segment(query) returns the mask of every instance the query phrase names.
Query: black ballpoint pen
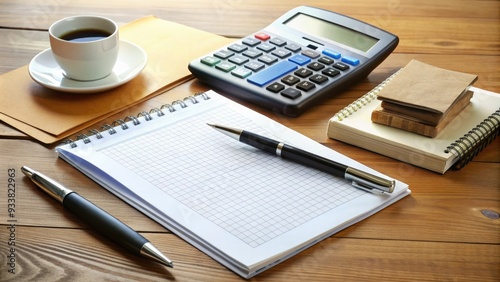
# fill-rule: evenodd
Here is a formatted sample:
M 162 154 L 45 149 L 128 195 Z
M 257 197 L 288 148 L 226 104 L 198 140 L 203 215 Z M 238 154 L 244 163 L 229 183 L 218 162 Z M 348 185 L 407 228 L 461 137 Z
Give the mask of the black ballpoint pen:
M 146 239 L 138 233 L 114 217 L 90 202 L 83 197 L 48 177 L 28 167 L 24 166 L 20 169 L 27 176 L 39 187 L 61 203 L 64 207 L 80 217 L 89 224 L 101 232 L 110 239 L 135 253 L 154 260 L 169 267 L 173 267 L 173 263 L 156 248 Z
M 208 123 L 208 125 L 221 132 L 241 142 L 281 157 L 331 174 L 335 176 L 344 178 L 352 182 L 353 186 L 369 192 L 377 192 L 392 193 L 395 187 L 395 181 L 377 176 L 363 171 L 334 161 L 278 141 L 256 134 L 244 130 Z

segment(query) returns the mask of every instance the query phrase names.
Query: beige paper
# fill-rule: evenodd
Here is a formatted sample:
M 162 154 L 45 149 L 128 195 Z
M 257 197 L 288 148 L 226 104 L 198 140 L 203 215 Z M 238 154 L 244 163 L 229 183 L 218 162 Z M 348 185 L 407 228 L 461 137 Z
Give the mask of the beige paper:
M 145 68 L 139 76 L 126 84 L 114 89 L 104 92 L 92 94 L 79 94 L 59 92 L 42 87 L 31 79 L 28 72 L 28 65 L 0 76 L 0 119 L 5 122 L 44 143 L 50 144 L 65 138 L 98 121 L 193 78 L 187 67 L 190 61 L 209 52 L 228 44 L 234 40 L 175 23 L 159 19 L 153 16 L 149 16 L 129 23 L 120 28 L 120 39 L 132 42 L 142 47 L 148 55 L 148 62 Z
M 468 87 L 477 79 L 476 75 L 469 74 L 443 69 L 420 62 L 416 60 L 412 60 L 393 80 L 378 93 L 378 99 L 392 103 L 429 111 L 441 114 L 444 114 L 464 91 Z

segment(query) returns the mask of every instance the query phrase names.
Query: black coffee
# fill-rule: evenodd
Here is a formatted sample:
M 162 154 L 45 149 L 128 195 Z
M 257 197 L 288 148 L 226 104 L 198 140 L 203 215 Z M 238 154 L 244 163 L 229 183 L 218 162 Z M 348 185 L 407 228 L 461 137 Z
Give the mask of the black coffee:
M 72 31 L 61 36 L 59 37 L 62 39 L 67 41 L 78 42 L 88 42 L 97 40 L 105 38 L 111 35 L 110 33 L 102 30 L 92 29 L 80 29 L 82 30 L 78 30 Z

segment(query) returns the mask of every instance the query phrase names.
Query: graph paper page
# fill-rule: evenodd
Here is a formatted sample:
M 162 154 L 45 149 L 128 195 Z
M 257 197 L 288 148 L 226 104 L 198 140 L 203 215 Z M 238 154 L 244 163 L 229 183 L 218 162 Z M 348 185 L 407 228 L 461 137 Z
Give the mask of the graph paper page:
M 100 142 L 91 150 L 78 148 L 88 161 L 98 166 L 115 180 L 125 184 L 131 192 L 122 192 L 126 198 L 135 198 L 135 206 L 147 203 L 149 207 L 147 214 L 167 225 L 173 221 L 182 232 L 187 232 L 194 244 L 209 245 L 216 254 L 233 258 L 239 263 L 249 266 L 284 255 L 292 250 L 297 249 L 346 224 L 350 225 L 356 215 L 368 213 L 390 199 L 386 196 L 373 195 L 355 188 L 345 180 L 280 158 L 234 140 L 208 126 L 207 121 L 252 131 L 318 153 L 329 152 L 334 159 L 353 165 L 353 161 L 261 116 L 255 119 L 254 112 L 245 113 L 239 106 L 217 106 L 218 101 L 209 101 L 206 106 L 196 110 L 185 109 L 181 116 L 167 121 L 157 121 L 154 126 L 142 127 L 130 134 Z

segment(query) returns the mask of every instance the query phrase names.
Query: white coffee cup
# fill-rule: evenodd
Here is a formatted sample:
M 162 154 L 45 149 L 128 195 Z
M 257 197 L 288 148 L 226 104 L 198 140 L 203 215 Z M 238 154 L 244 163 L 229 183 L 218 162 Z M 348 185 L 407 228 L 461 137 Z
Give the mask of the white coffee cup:
M 74 16 L 59 20 L 51 25 L 49 29 L 50 44 L 53 55 L 56 61 L 63 71 L 65 76 L 70 79 L 82 81 L 89 81 L 101 79 L 109 75 L 112 71 L 117 61 L 119 49 L 119 44 L 118 27 L 116 23 L 107 18 L 96 16 Z

